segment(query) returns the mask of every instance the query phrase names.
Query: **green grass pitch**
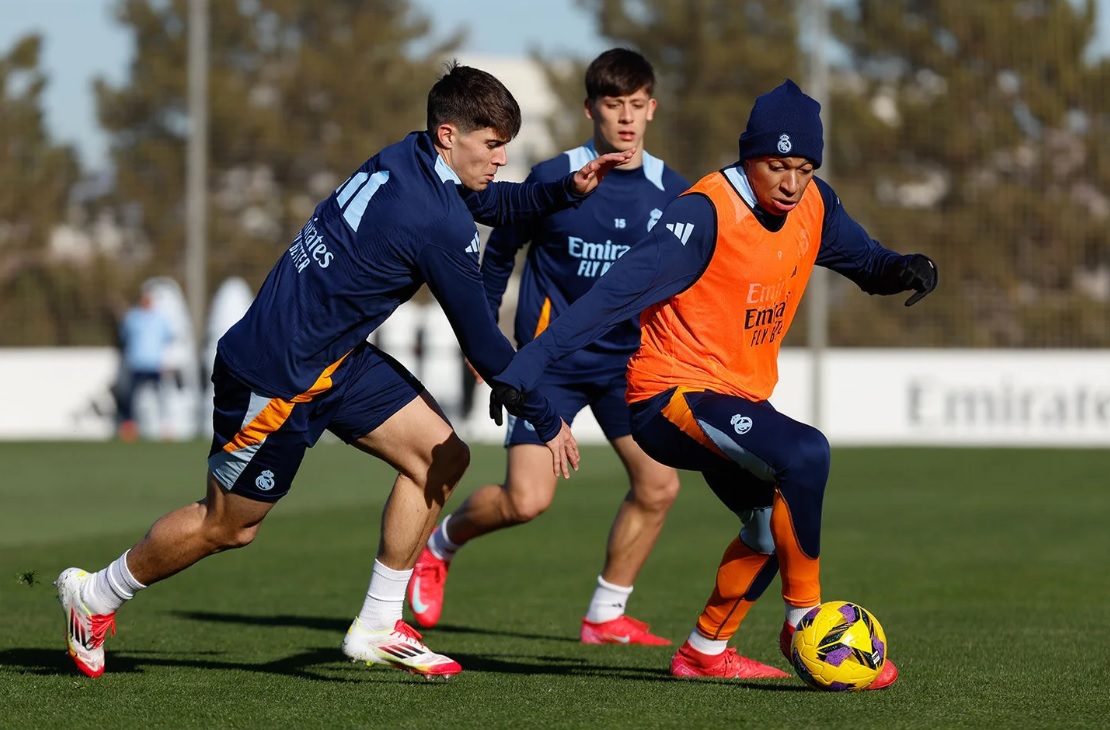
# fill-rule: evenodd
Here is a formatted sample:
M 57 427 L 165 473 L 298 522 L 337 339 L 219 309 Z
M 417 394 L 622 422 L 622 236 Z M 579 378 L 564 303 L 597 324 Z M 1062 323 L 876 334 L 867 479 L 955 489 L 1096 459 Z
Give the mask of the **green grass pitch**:
M 902 678 L 889 691 L 839 695 L 808 691 L 798 679 L 735 682 L 671 680 L 667 672 L 672 648 L 579 645 L 576 634 L 602 560 L 609 523 L 625 490 L 620 463 L 606 447 L 585 448 L 582 470 L 561 485 L 553 509 L 532 524 L 491 535 L 466 548 L 452 568 L 441 626 L 424 633 L 430 647 L 460 660 L 465 672 L 447 683 L 427 683 L 406 673 L 347 664 L 338 649 L 344 630 L 362 602 L 377 544 L 381 506 L 393 478 L 384 465 L 347 447 L 325 443 L 310 451 L 293 492 L 271 514 L 253 546 L 213 557 L 142 594 L 118 614 L 118 634 L 107 642 L 107 672 L 95 681 L 77 674 L 64 650 L 63 619 L 50 581 L 67 565 L 98 569 L 131 545 L 160 514 L 202 496 L 205 444 L 0 444 L 0 728 L 702 728 L 725 727 L 784 728 L 1105 728 L 1110 706 L 1110 453 L 1104 450 L 836 449 L 825 506 L 823 546 L 824 598 L 854 600 L 873 611 L 885 627 Z M 710 590 L 719 557 L 738 527 L 697 475 L 685 473 L 681 494 L 630 601 L 630 612 L 678 643 L 685 638 Z M 783 611 L 776 580 L 733 642 L 745 655 L 789 669 L 775 647 Z M 503 449 L 476 446 L 473 466 L 448 508 L 476 486 L 502 477 Z

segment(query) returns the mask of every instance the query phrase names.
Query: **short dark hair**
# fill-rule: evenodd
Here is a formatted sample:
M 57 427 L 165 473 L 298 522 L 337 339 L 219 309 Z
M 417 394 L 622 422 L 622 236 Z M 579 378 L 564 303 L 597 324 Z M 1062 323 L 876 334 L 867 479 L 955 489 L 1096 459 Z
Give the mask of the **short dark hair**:
M 655 79 L 653 67 L 640 53 L 626 48 L 615 48 L 604 52 L 592 61 L 586 71 L 585 80 L 587 99 L 592 100 L 607 96 L 624 96 L 632 94 L 644 88 L 649 96 L 653 94 Z
M 455 124 L 464 134 L 480 129 L 491 128 L 498 134 L 510 140 L 516 136 L 521 126 L 521 113 L 518 103 L 506 87 L 495 77 L 487 72 L 459 64 L 457 59 L 445 64 L 446 71 L 432 87 L 428 94 L 427 111 L 427 126 L 429 133 L 434 135 L 437 127 L 444 123 Z

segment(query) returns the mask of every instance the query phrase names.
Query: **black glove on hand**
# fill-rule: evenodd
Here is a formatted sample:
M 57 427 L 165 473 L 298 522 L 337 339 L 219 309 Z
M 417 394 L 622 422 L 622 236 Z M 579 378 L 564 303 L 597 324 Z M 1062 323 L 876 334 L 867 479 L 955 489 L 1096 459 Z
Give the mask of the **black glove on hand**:
M 920 254 L 912 254 L 904 259 L 903 269 L 900 275 L 902 285 L 908 290 L 912 289 L 916 292 L 905 302 L 905 306 L 911 306 L 919 301 L 936 288 L 938 281 L 938 274 L 935 262 L 927 256 Z
M 524 393 L 512 386 L 491 381 L 491 391 L 489 407 L 489 412 L 496 425 L 501 426 L 503 422 L 502 413 L 502 407 L 512 415 L 519 417 L 523 415 L 521 411 L 525 398 Z

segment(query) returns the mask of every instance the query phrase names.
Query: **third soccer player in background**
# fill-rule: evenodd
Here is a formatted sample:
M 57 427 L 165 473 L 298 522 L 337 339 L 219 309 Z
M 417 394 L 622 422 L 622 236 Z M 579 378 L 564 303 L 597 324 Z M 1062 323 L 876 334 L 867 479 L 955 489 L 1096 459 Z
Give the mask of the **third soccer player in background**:
M 644 133 L 656 110 L 653 67 L 640 53 L 618 47 L 598 55 L 585 72 L 585 114 L 593 123 L 593 140 L 533 167 L 528 181 L 558 180 L 590 159 L 611 151 L 635 150 L 633 160 L 609 174 L 605 185 L 578 209 L 552 215 L 525 226 L 501 227 L 491 233 L 481 265 L 490 307 L 497 313 L 520 247 L 530 244 L 519 292 L 515 331 L 518 347 L 528 343 L 604 275 L 611 265 L 654 226 L 666 204 L 688 187 L 686 180 L 643 148 Z M 625 401 L 627 360 L 640 344 L 639 318 L 634 315 L 546 371 L 539 386 L 568 425 L 579 411 L 588 405 L 627 470 L 630 488 L 617 513 L 609 535 L 605 563 L 580 629 L 581 642 L 664 645 L 671 641 L 650 633 L 648 625 L 624 614 L 634 581 L 653 547 L 680 486 L 677 471 L 648 457 L 632 438 L 628 407 Z M 480 487 L 443 521 L 419 558 L 408 592 L 416 620 L 424 627 L 434 626 L 440 619 L 449 564 L 459 547 L 478 536 L 533 520 L 550 506 L 557 486 L 547 451 L 530 422 L 510 417 L 506 439 L 508 462 L 505 484 Z

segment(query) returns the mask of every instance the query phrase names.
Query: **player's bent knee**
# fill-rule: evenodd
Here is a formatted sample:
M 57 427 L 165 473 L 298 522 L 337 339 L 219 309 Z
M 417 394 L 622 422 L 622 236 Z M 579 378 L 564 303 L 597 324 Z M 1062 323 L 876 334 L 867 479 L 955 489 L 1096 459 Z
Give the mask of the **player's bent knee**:
M 215 552 L 243 547 L 251 543 L 257 535 L 263 520 L 273 506 L 273 503 L 261 502 L 233 493 L 226 492 L 214 479 L 210 477 L 210 490 L 205 499 L 195 503 L 199 519 L 196 530 L 193 534 L 207 542 L 211 550 Z
M 539 494 L 537 490 L 519 490 L 525 492 L 524 494 L 508 492 L 509 496 L 508 504 L 509 510 L 506 518 L 516 525 L 532 521 L 547 511 L 553 501 L 551 497 L 545 494 Z
M 239 528 L 232 534 L 230 542 L 230 548 L 235 549 L 245 547 L 253 542 L 259 531 L 260 525 L 254 525 L 250 527 Z
M 469 447 L 457 434 L 452 433 L 451 437 L 439 448 L 443 449 L 442 458 L 443 464 L 452 474 L 454 481 L 458 481 L 469 467 L 471 460 L 471 452 Z
M 253 542 L 259 531 L 260 523 L 248 526 L 219 524 L 210 529 L 208 536 L 216 551 L 230 550 L 245 547 Z
M 520 524 L 532 521 L 544 513 L 550 504 L 544 504 L 534 501 L 528 501 L 523 503 L 512 502 L 511 506 L 511 510 L 508 516 L 511 521 L 516 524 Z
M 803 437 L 796 439 L 790 461 L 790 468 L 820 477 L 820 481 L 827 479 L 831 464 L 831 448 L 827 438 L 822 432 L 811 427 L 806 432 Z
M 673 474 L 665 478 L 635 482 L 632 486 L 631 493 L 633 501 L 642 508 L 646 510 L 664 512 L 668 510 L 677 498 L 681 485 L 677 474 Z
M 470 464 L 471 456 L 469 447 L 453 431 L 448 438 L 432 447 L 430 453 L 421 457 L 420 462 L 411 464 L 401 472 L 429 492 L 430 498 L 442 504 L 461 480 Z
M 743 524 L 739 534 L 741 541 L 751 549 L 759 553 L 768 554 L 774 553 L 775 549 L 771 525 L 771 508 L 761 508 L 748 511 L 741 516 Z

